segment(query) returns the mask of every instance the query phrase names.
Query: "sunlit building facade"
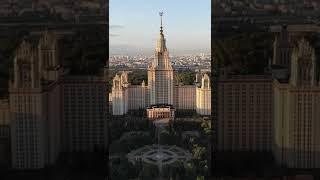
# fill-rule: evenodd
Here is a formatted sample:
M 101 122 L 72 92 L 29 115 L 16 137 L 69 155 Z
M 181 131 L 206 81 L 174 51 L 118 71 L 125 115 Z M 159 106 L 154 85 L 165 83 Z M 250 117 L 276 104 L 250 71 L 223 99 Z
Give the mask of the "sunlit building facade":
M 128 73 L 124 72 L 116 75 L 113 79 L 112 91 L 109 96 L 111 97 L 112 111 L 113 115 L 125 115 L 130 110 L 147 109 L 150 105 L 155 113 L 157 105 L 166 105 L 176 110 L 195 110 L 198 114 L 207 116 L 211 115 L 211 88 L 209 76 L 205 73 L 197 76 L 201 76 L 201 80 L 199 77 L 200 86 L 196 81 L 194 85 L 182 85 L 175 82 L 174 75 L 174 70 L 169 58 L 169 53 L 166 44 L 166 40 L 164 36 L 162 24 L 161 23 L 160 36 L 157 42 L 157 45 L 155 49 L 155 56 L 154 60 L 148 68 L 148 77 L 147 86 L 143 80 L 142 85 L 131 85 L 128 81 Z
M 204 74 L 201 79 L 201 83 L 200 87 L 197 87 L 196 90 L 196 110 L 198 114 L 209 115 L 211 114 L 211 90 L 210 79 L 208 75 L 206 74 Z
M 195 96 L 197 88 L 196 89 L 194 85 L 176 85 L 175 88 L 175 98 L 174 105 L 177 109 L 186 110 L 192 110 L 196 109 L 196 96 Z
M 172 106 L 168 105 L 162 105 L 161 104 L 157 105 L 151 106 L 147 108 L 147 117 L 150 119 L 166 119 L 173 120 L 175 116 L 175 110 Z

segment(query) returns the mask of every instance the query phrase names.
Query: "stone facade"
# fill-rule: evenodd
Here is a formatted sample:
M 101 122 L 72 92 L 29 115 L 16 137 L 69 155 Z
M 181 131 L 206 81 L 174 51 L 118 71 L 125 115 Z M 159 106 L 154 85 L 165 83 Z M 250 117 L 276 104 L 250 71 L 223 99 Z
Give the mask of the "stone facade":
M 271 151 L 272 147 L 272 126 L 273 120 L 272 116 L 273 110 L 273 104 L 272 99 L 273 95 L 272 88 L 272 78 L 268 76 L 248 75 L 243 75 L 231 76 L 221 76 L 218 81 L 218 120 L 217 124 L 218 138 L 218 150 L 221 151 L 255 151 L 253 152 Z
M 106 74 L 94 76 L 86 76 L 86 75 L 74 77 L 62 68 L 59 56 L 59 47 L 58 43 L 59 39 L 55 32 L 45 31 L 41 36 L 39 40 L 23 40 L 16 52 L 14 60 L 14 77 L 9 83 L 9 97 L 8 101 L 11 133 L 11 143 L 12 165 L 14 169 L 38 169 L 55 163 L 60 152 L 69 152 L 82 151 L 91 152 L 100 147 L 104 148 L 106 145 L 106 116 L 108 104 Z M 4 113 L 0 109 L 0 117 Z
M 276 159 L 279 164 L 292 168 L 320 168 L 320 130 L 320 122 L 319 124 L 320 114 L 318 108 L 320 104 L 320 96 L 319 73 L 319 65 L 316 63 L 318 58 L 315 49 L 306 39 L 302 38 L 293 49 L 291 61 L 291 78 L 286 82 L 275 80 L 274 87 L 274 126 L 275 130 L 274 137 L 275 144 L 273 150 Z

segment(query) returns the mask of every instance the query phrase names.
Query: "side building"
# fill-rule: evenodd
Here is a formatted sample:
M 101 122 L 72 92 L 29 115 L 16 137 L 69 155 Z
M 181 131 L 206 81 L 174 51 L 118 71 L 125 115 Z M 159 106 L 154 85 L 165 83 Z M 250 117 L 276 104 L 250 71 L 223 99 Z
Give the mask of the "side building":
M 120 75 L 116 74 L 113 79 L 112 87 L 112 91 L 109 95 L 109 99 L 113 115 L 123 115 L 127 114 L 131 110 L 136 110 L 147 109 L 147 107 L 152 106 L 154 110 L 156 110 L 155 105 L 151 104 L 150 97 L 150 91 L 149 86 L 146 85 L 144 81 L 139 85 L 131 85 L 127 80 L 128 73 L 123 71 Z M 196 111 L 200 115 L 207 116 L 211 116 L 211 87 L 209 75 L 205 73 L 199 76 L 201 76 L 199 84 L 195 83 L 194 85 L 184 85 L 178 84 L 174 85 L 173 100 L 173 105 L 167 104 L 171 107 L 177 110 L 192 110 Z
M 204 74 L 201 79 L 201 83 L 200 87 L 197 87 L 196 90 L 196 112 L 201 115 L 211 115 L 211 88 L 210 79 L 208 75 L 209 74 Z M 191 93 L 190 95 L 192 96 Z
M 8 102 L 10 119 L 12 167 L 15 169 L 40 169 L 55 163 L 58 157 L 62 152 L 66 153 L 73 152 L 92 152 L 98 149 L 107 149 L 107 130 L 106 123 L 108 103 L 107 86 L 107 71 L 97 75 L 86 75 L 76 76 L 71 74 L 66 70 L 62 68 L 61 56 L 59 54 L 59 42 L 60 38 L 54 32 L 46 31 L 39 36 L 24 40 L 17 49 L 14 60 L 14 74 L 13 78 L 9 83 L 9 97 Z
M 174 104 L 175 107 L 180 110 L 195 110 L 196 108 L 196 99 L 195 93 L 196 95 L 196 89 L 197 89 L 195 85 L 182 85 L 180 84 L 175 86 L 175 90 L 174 95 L 175 95 Z
M 112 91 L 109 95 L 111 101 L 113 102 L 111 103 L 112 109 L 112 114 L 115 115 L 123 115 L 127 113 L 128 111 L 128 93 L 127 84 L 124 80 L 124 75 L 118 76 L 120 75 L 116 75 L 113 80 Z
M 224 70 L 218 80 L 218 116 L 217 129 L 218 152 L 264 152 L 272 150 L 273 119 L 272 115 L 273 111 L 273 103 L 272 78 L 266 75 L 230 75 L 224 74 L 223 76 Z
M 10 115 L 10 111 L 9 100 L 6 98 L 2 98 L 4 99 L 0 99 L 0 165 L 2 165 L 5 167 L 10 165 L 11 160 L 10 155 L 10 131 L 10 122 L 11 120 Z
M 57 47 L 57 40 L 54 34 L 46 32 L 42 38 L 37 42 L 24 40 L 16 51 L 16 55 L 14 61 L 14 78 L 9 85 L 9 96 L 11 123 L 11 138 L 12 164 L 13 168 L 22 169 L 33 169 L 42 168 L 47 164 L 53 163 L 56 159 L 59 153 L 60 135 L 59 131 L 61 122 L 59 118 L 60 110 L 60 95 L 59 84 L 57 82 L 58 76 L 62 69 L 58 66 Z
M 99 149 L 105 149 L 107 144 L 107 121 L 106 117 L 107 109 L 107 83 L 105 78 L 100 76 L 78 76 L 68 75 L 60 78 L 60 82 L 63 92 L 62 97 L 63 101 L 62 104 L 63 108 L 62 129 L 63 145 L 62 152 L 93 152 Z
M 297 44 L 294 48 L 291 59 L 291 75 L 288 81 L 275 80 L 274 85 L 274 100 L 275 104 L 274 109 L 274 116 L 275 134 L 274 132 L 275 143 L 273 149 L 274 154 L 277 161 L 280 165 L 290 168 L 320 168 L 320 114 L 319 108 L 320 104 L 319 57 L 319 49 L 315 49 L 309 42 L 309 41 L 303 38 Z

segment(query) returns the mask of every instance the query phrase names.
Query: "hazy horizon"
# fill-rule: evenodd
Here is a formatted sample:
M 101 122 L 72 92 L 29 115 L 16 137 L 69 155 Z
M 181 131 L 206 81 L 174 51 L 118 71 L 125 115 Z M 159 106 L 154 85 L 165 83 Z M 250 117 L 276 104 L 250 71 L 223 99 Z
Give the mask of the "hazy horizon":
M 211 38 L 211 1 L 207 0 L 201 1 L 194 1 L 190 0 L 182 1 L 163 0 L 161 1 L 139 0 L 135 1 L 129 0 L 110 0 L 110 54 L 118 54 L 122 52 L 125 54 L 153 54 L 157 39 L 159 37 L 160 23 L 159 11 L 164 11 L 163 20 L 164 34 L 167 41 L 167 45 L 169 52 L 176 54 L 181 54 L 197 52 L 201 53 L 210 52 Z
M 115 46 L 109 47 L 110 51 L 109 55 L 111 56 L 116 55 L 133 55 L 131 56 L 138 55 L 144 55 L 149 56 L 154 55 L 154 47 L 148 48 L 141 48 L 130 46 L 124 46 L 118 45 L 120 46 Z M 206 54 L 211 53 L 210 49 L 171 49 L 173 48 L 169 49 L 170 57 L 171 55 L 176 56 L 190 54 L 197 54 L 204 53 Z

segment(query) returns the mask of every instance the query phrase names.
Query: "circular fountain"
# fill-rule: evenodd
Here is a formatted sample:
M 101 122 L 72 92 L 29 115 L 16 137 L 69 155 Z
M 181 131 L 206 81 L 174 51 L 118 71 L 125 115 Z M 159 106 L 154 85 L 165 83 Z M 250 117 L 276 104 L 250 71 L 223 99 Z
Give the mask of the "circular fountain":
M 181 161 L 184 162 L 188 161 L 192 158 L 192 154 L 181 148 L 176 146 L 172 146 L 164 145 L 152 144 L 154 145 L 148 145 L 130 152 L 127 156 L 129 160 L 133 163 L 137 161 L 141 161 L 152 164 L 157 165 L 164 165 L 171 164 L 177 161 Z
M 163 119 L 153 123 L 156 125 L 156 130 L 157 144 L 149 145 L 139 148 L 130 152 L 127 156 L 129 161 L 133 163 L 141 161 L 147 163 L 152 164 L 158 166 L 159 172 L 161 177 L 162 169 L 163 165 L 168 165 L 174 163 L 178 161 L 185 162 L 189 161 L 192 157 L 192 154 L 185 150 L 179 147 L 175 146 L 164 145 L 160 145 L 160 135 L 163 129 L 168 125 L 167 121 L 164 121 Z

